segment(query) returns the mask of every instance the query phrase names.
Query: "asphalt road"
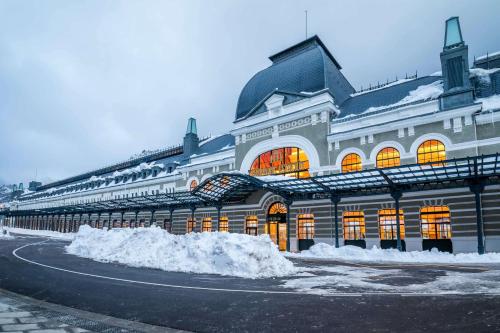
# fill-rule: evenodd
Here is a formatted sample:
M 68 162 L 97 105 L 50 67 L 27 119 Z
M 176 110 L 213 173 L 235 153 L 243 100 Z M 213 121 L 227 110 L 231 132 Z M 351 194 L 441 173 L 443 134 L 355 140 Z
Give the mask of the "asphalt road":
M 151 324 L 199 332 L 303 332 L 307 331 L 340 332 L 373 331 L 386 332 L 403 331 L 461 331 L 487 332 L 500 331 L 500 296 L 483 294 L 433 295 L 386 293 L 368 293 L 362 288 L 355 289 L 347 287 L 342 293 L 324 296 L 314 295 L 283 287 L 284 279 L 261 279 L 253 280 L 202 274 L 188 274 L 127 267 L 115 264 L 105 264 L 65 254 L 63 241 L 52 240 L 18 249 L 16 253 L 22 260 L 14 256 L 12 252 L 22 246 L 47 240 L 43 238 L 25 236 L 10 240 L 0 240 L 0 288 L 49 302 L 120 318 Z M 446 269 L 465 272 L 469 268 L 452 268 L 415 266 L 405 268 L 406 279 L 411 278 L 414 282 L 431 280 L 446 273 Z M 316 262 L 300 262 L 303 266 L 319 264 Z M 403 283 L 394 277 L 394 286 Z M 338 263 L 327 263 L 333 267 L 338 267 Z

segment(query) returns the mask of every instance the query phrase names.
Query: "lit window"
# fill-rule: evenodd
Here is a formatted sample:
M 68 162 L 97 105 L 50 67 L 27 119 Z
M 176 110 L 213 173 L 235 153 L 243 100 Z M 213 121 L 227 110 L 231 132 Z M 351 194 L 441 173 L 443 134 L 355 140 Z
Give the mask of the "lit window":
M 198 185 L 198 184 L 197 180 L 192 180 L 190 184 L 190 191 L 193 191 Z
M 344 231 L 343 235 L 345 240 L 363 240 L 365 237 L 365 219 L 363 211 L 347 211 L 343 213 L 343 231 Z
M 274 202 L 270 207 L 268 211 L 268 214 L 272 215 L 275 214 L 286 214 L 287 212 L 286 206 L 283 203 L 279 202 Z
M 298 178 L 305 178 L 310 176 L 309 171 L 309 161 L 307 155 L 302 149 L 295 147 L 285 147 L 271 150 L 261 154 L 252 162 L 249 174 L 253 176 L 282 175 Z
M 383 209 L 378 211 L 379 231 L 381 241 L 382 240 L 396 240 L 397 238 L 396 209 Z M 399 209 L 400 229 L 400 239 L 404 239 L 405 237 L 404 215 L 403 210 Z
M 427 163 L 440 162 L 446 160 L 446 153 L 444 144 L 440 141 L 436 140 L 427 140 L 421 144 L 418 148 L 417 153 L 417 157 L 418 163 Z M 437 163 L 436 165 L 441 165 Z
M 361 171 L 362 169 L 361 157 L 358 154 L 354 153 L 350 153 L 345 156 L 342 160 L 342 173 L 352 172 L 357 171 Z
M 212 221 L 211 217 L 204 217 L 202 221 L 202 232 L 211 232 L 212 230 Z
M 312 214 L 299 214 L 298 217 L 298 239 L 313 239 L 314 237 L 314 215 Z
M 187 220 L 187 233 L 191 233 L 191 232 L 195 231 L 196 225 L 196 219 L 194 218 L 189 217 Z
M 389 147 L 382 149 L 377 155 L 376 160 L 376 164 L 377 168 L 384 168 L 391 167 L 400 166 L 400 154 L 398 150 L 394 148 L 390 147 Z
M 450 211 L 448 206 L 428 206 L 421 208 L 420 213 L 422 239 L 451 239 L 451 226 Z
M 249 215 L 251 216 L 247 216 L 245 220 L 245 233 L 249 235 L 254 235 L 255 237 L 258 233 L 258 220 L 257 216 L 253 215 Z
M 219 222 L 219 232 L 229 232 L 229 220 L 227 216 L 221 216 Z
M 226 187 L 230 185 L 229 184 L 230 180 L 228 176 L 223 176 L 221 180 L 221 185 L 222 187 Z

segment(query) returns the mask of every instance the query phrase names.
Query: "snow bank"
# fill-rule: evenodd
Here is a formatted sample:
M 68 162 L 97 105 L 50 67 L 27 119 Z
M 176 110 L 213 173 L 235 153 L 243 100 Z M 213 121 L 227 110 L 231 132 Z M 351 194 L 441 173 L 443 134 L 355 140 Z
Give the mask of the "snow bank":
M 19 228 L 14 228 L 8 227 L 10 228 L 5 228 L 11 233 L 25 235 L 29 235 L 46 237 L 53 238 L 68 240 L 73 240 L 76 234 L 72 233 L 63 233 L 54 231 L 42 230 L 35 230 Z
M 466 253 L 452 254 L 435 250 L 431 251 L 420 251 L 400 252 L 395 249 L 380 249 L 375 246 L 371 249 L 364 249 L 353 246 L 344 246 L 337 249 L 333 246 L 323 243 L 318 243 L 309 249 L 298 254 L 287 254 L 291 257 L 331 259 L 346 261 L 381 262 L 421 263 L 500 263 L 500 253 L 489 253 L 482 255 L 475 253 Z
M 10 234 L 8 229 L 0 229 L 0 239 L 13 239 L 15 238 L 11 235 Z
M 252 278 L 276 277 L 289 275 L 298 272 L 292 262 L 284 257 L 267 235 L 256 236 L 228 233 L 192 233 L 184 235 L 173 235 L 160 228 L 113 229 L 108 231 L 82 226 L 71 244 L 65 248 L 67 253 L 103 262 L 115 262 L 134 267 L 143 267 L 159 269 L 169 271 L 216 274 Z

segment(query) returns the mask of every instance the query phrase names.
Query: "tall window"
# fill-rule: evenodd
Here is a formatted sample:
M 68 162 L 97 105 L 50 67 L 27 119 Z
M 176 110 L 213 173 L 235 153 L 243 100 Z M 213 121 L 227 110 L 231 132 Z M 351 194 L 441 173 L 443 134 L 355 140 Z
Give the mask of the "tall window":
M 451 224 L 450 211 L 448 206 L 424 206 L 420 211 L 422 239 L 451 239 Z
M 227 216 L 221 216 L 219 222 L 219 232 L 229 232 L 229 220 Z
M 198 184 L 197 180 L 192 180 L 190 184 L 190 191 L 193 191 L 198 185 Z
M 212 218 L 210 217 L 204 217 L 202 221 L 202 232 L 211 232 L 212 230 Z
M 394 148 L 390 147 L 386 147 L 379 151 L 376 157 L 376 164 L 377 168 L 384 168 L 391 167 L 400 166 L 400 154 L 398 150 Z
M 444 144 L 438 140 L 427 140 L 421 144 L 418 148 L 417 153 L 417 159 L 418 163 L 425 163 L 440 162 L 446 160 L 446 152 Z M 440 165 L 438 163 L 434 165 Z
M 187 233 L 190 233 L 194 231 L 196 227 L 196 218 L 191 218 L 190 216 L 187 220 Z
M 382 240 L 396 240 L 397 238 L 396 209 L 382 209 L 378 211 L 379 230 L 380 238 Z M 404 239 L 405 237 L 404 215 L 403 210 L 399 209 L 400 229 L 400 239 Z
M 363 211 L 347 211 L 343 213 L 343 222 L 344 240 L 363 240 L 365 237 L 365 219 Z
M 299 214 L 298 217 L 298 239 L 313 239 L 314 237 L 314 215 L 312 214 Z
M 342 173 L 352 172 L 357 171 L 361 171 L 362 169 L 361 157 L 358 154 L 354 153 L 350 153 L 345 156 L 342 160 L 342 166 L 341 164 Z
M 255 237 L 258 233 L 258 220 L 257 216 L 253 215 L 249 215 L 251 216 L 247 216 L 245 220 L 245 233 L 249 235 L 254 235 Z
M 309 177 L 309 161 L 307 155 L 302 149 L 295 147 L 285 147 L 271 150 L 261 154 L 254 160 L 248 173 L 253 176 L 282 175 L 298 178 L 304 178 Z

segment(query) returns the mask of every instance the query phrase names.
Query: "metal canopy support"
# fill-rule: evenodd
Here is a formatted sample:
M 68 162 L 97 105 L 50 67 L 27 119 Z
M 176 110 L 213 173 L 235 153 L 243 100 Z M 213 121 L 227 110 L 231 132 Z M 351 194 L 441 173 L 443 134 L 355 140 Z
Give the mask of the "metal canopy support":
M 290 207 L 293 202 L 291 199 L 291 198 L 286 197 L 284 201 L 287 210 L 286 219 L 286 224 L 287 236 L 287 240 L 286 251 L 289 252 L 290 252 Z
M 335 242 L 335 247 L 338 248 L 339 248 L 339 237 L 338 218 L 338 204 L 341 200 L 341 198 L 340 197 L 336 195 L 332 195 L 331 198 L 331 202 L 333 203 L 334 207 L 334 222 Z
M 169 233 L 172 233 L 173 225 L 173 214 L 174 210 L 175 209 L 171 208 L 169 210 L 170 217 L 169 224 Z
M 484 227 L 482 214 L 481 195 L 484 189 L 484 185 L 479 183 L 470 186 L 471 191 L 474 193 L 475 199 L 476 216 L 477 230 L 478 254 L 485 254 L 484 231 Z
M 151 215 L 149 225 L 151 227 L 153 226 L 153 222 L 155 210 L 151 210 Z
M 135 211 L 135 215 L 134 226 L 136 228 L 138 228 L 139 224 L 138 223 L 138 217 L 139 211 Z
M 124 220 L 124 216 L 125 212 L 123 211 L 121 211 L 121 217 L 120 224 L 120 228 L 123 228 Z
M 220 231 L 220 223 L 221 213 L 222 205 L 218 204 L 215 206 L 217 210 L 217 218 L 216 231 Z
M 400 215 L 399 213 L 400 209 L 400 205 L 399 201 L 402 196 L 402 191 L 396 189 L 392 189 L 391 194 L 392 197 L 395 201 L 396 219 L 396 223 L 397 243 L 397 250 L 402 251 L 401 233 L 400 222 Z
M 112 212 L 109 212 L 108 225 L 108 230 L 112 229 L 113 225 L 112 224 L 111 218 L 112 220 Z
M 192 205 L 190 209 L 191 209 L 191 223 L 192 223 L 191 225 L 195 224 L 194 223 L 194 215 L 196 208 L 196 206 Z M 195 230 L 190 230 L 193 231 Z

